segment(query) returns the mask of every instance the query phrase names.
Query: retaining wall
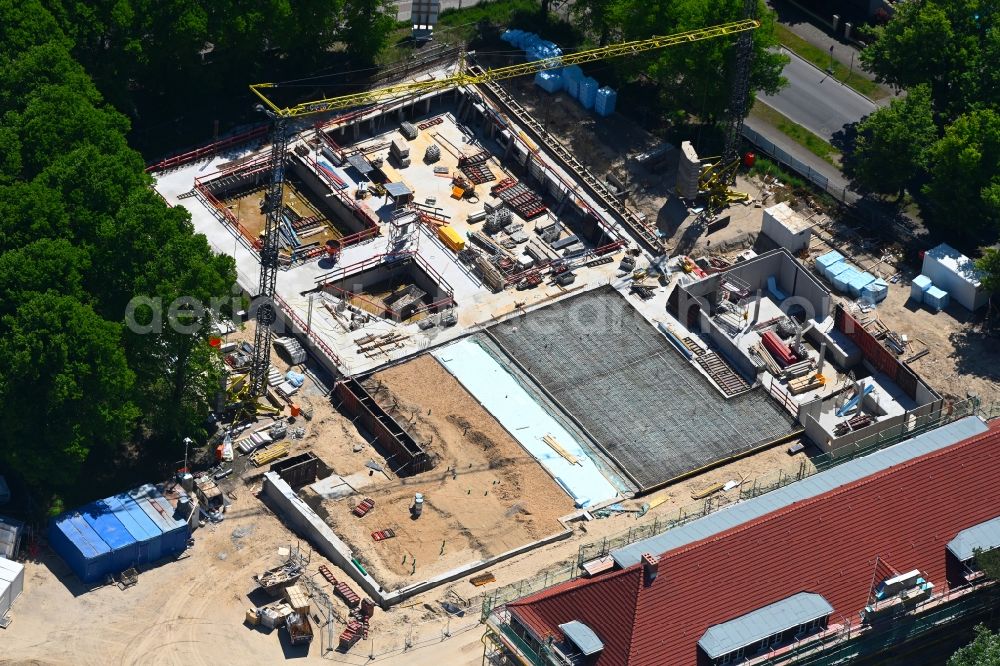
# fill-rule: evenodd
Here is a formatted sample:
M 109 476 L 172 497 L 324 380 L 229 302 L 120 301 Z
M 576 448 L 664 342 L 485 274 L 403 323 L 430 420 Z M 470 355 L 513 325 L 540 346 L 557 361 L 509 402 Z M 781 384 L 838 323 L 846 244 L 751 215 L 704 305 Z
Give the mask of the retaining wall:
M 267 472 L 264 476 L 262 495 L 291 526 L 336 565 L 348 573 L 367 595 L 381 607 L 386 609 L 411 597 L 440 585 L 465 577 L 505 560 L 529 551 L 535 548 L 569 538 L 573 532 L 570 528 L 545 538 L 508 551 L 495 557 L 465 565 L 431 578 L 392 592 L 384 591 L 376 580 L 369 574 L 363 574 L 353 563 L 354 553 L 307 504 L 275 472 Z

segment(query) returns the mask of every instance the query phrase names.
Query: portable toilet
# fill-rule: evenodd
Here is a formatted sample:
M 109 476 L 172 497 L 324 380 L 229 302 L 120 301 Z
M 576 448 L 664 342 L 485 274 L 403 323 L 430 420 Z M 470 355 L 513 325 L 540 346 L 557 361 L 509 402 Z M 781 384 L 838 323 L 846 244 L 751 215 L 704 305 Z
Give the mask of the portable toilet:
M 936 312 L 940 311 L 947 307 L 949 303 L 949 293 L 935 286 L 930 286 L 924 293 L 924 302 L 928 307 Z

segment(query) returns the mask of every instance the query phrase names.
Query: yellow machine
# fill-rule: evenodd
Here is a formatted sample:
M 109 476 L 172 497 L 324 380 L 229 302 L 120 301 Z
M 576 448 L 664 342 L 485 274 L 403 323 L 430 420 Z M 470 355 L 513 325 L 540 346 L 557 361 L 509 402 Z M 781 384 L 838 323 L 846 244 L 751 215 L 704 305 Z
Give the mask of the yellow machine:
M 730 189 L 729 184 L 735 181 L 735 175 L 739 166 L 738 159 L 725 164 L 720 160 L 703 167 L 699 177 L 698 191 L 706 197 L 709 209 L 713 211 L 721 210 L 732 203 L 744 202 L 750 199 L 748 194 Z

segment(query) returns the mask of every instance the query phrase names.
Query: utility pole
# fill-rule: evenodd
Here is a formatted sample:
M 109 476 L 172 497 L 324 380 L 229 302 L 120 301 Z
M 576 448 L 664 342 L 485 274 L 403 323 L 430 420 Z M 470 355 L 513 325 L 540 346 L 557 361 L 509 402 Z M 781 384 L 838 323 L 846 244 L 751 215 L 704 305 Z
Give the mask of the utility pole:
M 832 43 L 829 48 L 830 58 L 830 64 L 827 70 L 830 75 L 833 75 L 834 63 L 834 46 Z
M 188 455 L 189 445 L 194 442 L 190 437 L 185 437 L 183 441 L 185 445 L 184 464 L 184 470 L 186 474 L 189 470 L 188 469 Z

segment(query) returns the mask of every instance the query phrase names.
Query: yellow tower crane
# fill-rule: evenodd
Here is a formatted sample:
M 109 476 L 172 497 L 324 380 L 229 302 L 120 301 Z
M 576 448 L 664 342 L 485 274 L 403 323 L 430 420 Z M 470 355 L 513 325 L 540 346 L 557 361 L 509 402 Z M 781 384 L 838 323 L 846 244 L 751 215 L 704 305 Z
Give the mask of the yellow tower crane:
M 455 74 L 437 79 L 401 83 L 366 91 L 305 102 L 283 107 L 271 100 L 264 92 L 282 87 L 280 83 L 262 83 L 251 85 L 250 90 L 262 101 L 258 108 L 272 118 L 271 175 L 264 197 L 265 228 L 260 254 L 259 304 L 256 311 L 257 323 L 252 360 L 249 375 L 249 394 L 255 398 L 263 396 L 266 389 L 271 339 L 271 327 L 277 317 L 273 302 L 278 265 L 279 228 L 281 224 L 285 157 L 289 142 L 286 124 L 289 119 L 371 105 L 413 94 L 421 94 L 461 86 L 489 83 L 534 74 L 541 71 L 647 52 L 684 44 L 735 35 L 744 35 L 760 26 L 760 22 L 752 17 L 742 20 L 670 35 L 615 44 L 545 59 L 472 72 L 461 67 Z

